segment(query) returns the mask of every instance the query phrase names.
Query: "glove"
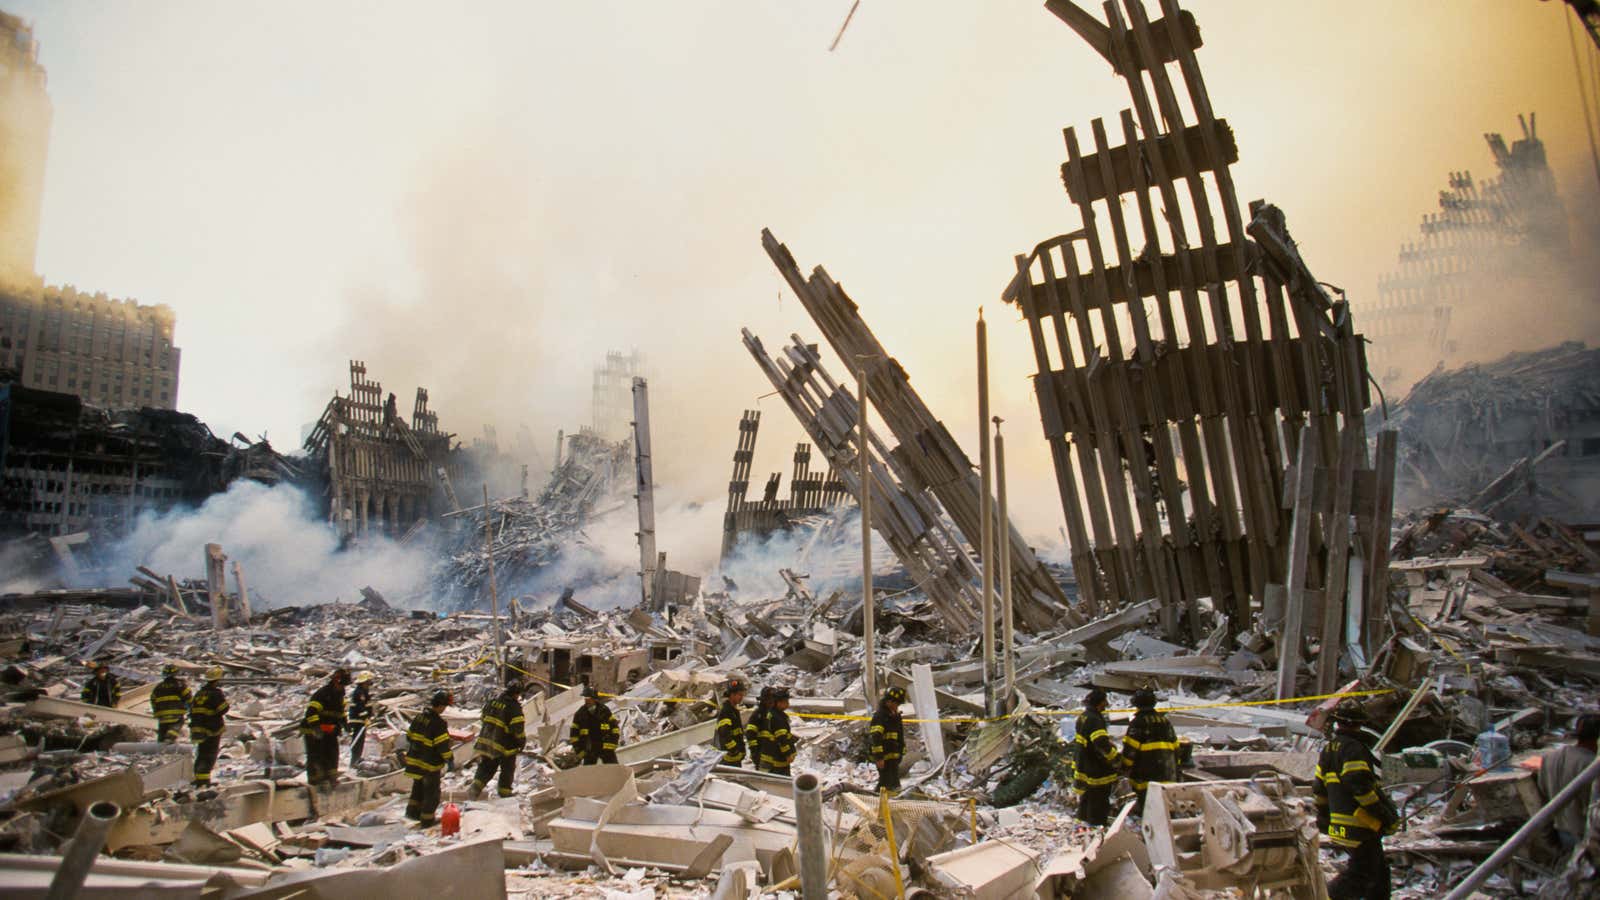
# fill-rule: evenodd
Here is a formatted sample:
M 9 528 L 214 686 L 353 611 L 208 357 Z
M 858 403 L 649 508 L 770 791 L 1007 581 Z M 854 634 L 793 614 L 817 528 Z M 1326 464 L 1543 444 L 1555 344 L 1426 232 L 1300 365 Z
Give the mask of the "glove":
M 338 727 L 333 723 L 324 723 L 320 725 L 320 729 L 323 734 L 334 734 Z

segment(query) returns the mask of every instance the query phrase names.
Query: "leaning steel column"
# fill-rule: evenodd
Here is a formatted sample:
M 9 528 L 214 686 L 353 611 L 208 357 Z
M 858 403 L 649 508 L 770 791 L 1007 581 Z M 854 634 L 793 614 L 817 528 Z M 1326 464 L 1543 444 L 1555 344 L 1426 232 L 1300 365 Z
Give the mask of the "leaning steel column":
M 830 852 L 824 828 L 818 778 L 811 773 L 802 773 L 793 779 L 797 828 L 802 900 L 828 900 L 828 867 Z
M 101 801 L 91 805 L 85 813 L 63 855 L 61 864 L 51 881 L 46 900 L 70 900 L 78 894 L 96 858 L 104 847 L 107 835 L 111 826 L 121 813 L 120 807 L 113 802 Z
M 869 710 L 878 702 L 877 685 L 877 668 L 875 654 L 875 606 L 872 558 L 872 512 L 871 493 L 873 482 L 871 477 L 868 421 L 870 403 L 867 392 L 867 375 L 865 365 L 857 369 L 858 397 L 858 452 L 860 488 L 858 501 L 861 520 L 864 672 L 863 683 L 865 699 Z

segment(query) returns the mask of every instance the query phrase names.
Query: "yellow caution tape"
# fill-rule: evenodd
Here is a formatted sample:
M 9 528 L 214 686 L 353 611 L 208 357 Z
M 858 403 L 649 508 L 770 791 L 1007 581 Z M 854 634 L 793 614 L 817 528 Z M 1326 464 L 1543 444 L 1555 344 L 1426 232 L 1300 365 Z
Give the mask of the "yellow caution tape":
M 1161 712 L 1175 712 L 1214 709 L 1241 708 L 1321 701 L 1336 698 L 1373 696 L 1394 693 L 1392 688 L 1338 692 L 1279 699 L 1248 701 L 1233 701 L 1218 703 L 1160 707 Z M 1031 709 L 1024 713 L 1010 713 L 994 717 L 964 716 L 905 719 L 909 723 L 918 724 L 928 722 L 943 724 L 987 724 L 1031 715 L 1046 716 L 1079 715 L 1087 710 L 1081 708 L 1067 709 Z M 714 701 L 697 698 L 665 697 L 633 697 L 601 692 L 600 697 L 637 702 L 684 703 L 718 706 Z M 805 713 L 796 711 L 789 714 L 801 719 L 825 721 L 870 721 L 873 716 L 856 714 Z M 562 690 L 570 689 L 572 685 L 564 685 L 507 663 L 509 669 Z M 467 671 L 492 659 L 492 655 L 486 655 L 458 669 L 435 669 L 434 675 L 453 674 Z M 1418 620 L 1418 625 L 1458 661 L 1467 664 L 1444 639 L 1436 635 Z M 1106 712 L 1127 713 L 1136 711 L 1131 708 L 1110 708 Z
M 1393 689 L 1375 689 L 1359 691 L 1338 692 L 1281 699 L 1230 702 L 1168 707 L 1160 707 L 1160 711 L 1168 712 L 1261 706 L 1318 701 L 1336 698 L 1370 696 L 1392 693 Z M 994 717 L 969 716 L 945 717 L 929 719 L 919 718 L 910 718 L 903 720 L 909 723 L 932 722 L 942 724 L 986 724 L 1030 715 L 1049 716 L 1061 716 L 1081 714 L 1087 710 L 1081 708 L 1068 709 L 1031 709 L 1024 713 L 1010 713 Z M 835 714 L 794 712 L 790 714 L 803 719 L 857 721 L 870 721 L 871 716 L 852 714 Z M 1111 708 L 1108 712 L 1133 712 L 1134 708 Z

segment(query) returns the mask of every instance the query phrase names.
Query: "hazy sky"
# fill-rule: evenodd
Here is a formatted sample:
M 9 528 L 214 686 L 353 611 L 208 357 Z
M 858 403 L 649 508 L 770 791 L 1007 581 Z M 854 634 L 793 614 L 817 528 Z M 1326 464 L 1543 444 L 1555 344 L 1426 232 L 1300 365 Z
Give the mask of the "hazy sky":
M 358 357 L 407 405 L 416 383 L 428 386 L 444 427 L 470 437 L 487 418 L 506 436 L 528 423 L 548 455 L 555 429 L 587 423 L 590 371 L 607 349 L 639 348 L 653 360 L 657 475 L 717 500 L 724 490 L 740 412 L 769 390 L 737 339 L 748 324 L 774 349 L 792 332 L 819 336 L 760 249 L 759 229 L 770 226 L 806 269 L 821 263 L 843 283 L 924 396 L 963 442 L 974 447 L 972 321 L 981 303 L 993 324 L 995 410 L 1010 421 L 1014 504 L 1030 534 L 1054 534 L 1062 519 L 1027 377 L 1033 368 L 1025 327 L 997 299 L 1017 253 L 1078 224 L 1059 181 L 1063 127 L 1116 116 L 1128 101 L 1106 64 L 1038 3 L 864 0 L 836 53 L 826 49 L 852 0 L 632 3 L 167 2 L 0 0 L 35 26 L 55 108 L 39 267 L 49 281 L 175 307 L 183 365 L 180 404 L 224 435 L 240 429 L 289 450 Z M 1240 199 L 1266 198 L 1282 206 L 1313 270 L 1361 302 L 1435 201 L 1450 169 L 1493 174 L 1483 132 L 1517 133 L 1516 113 L 1535 111 L 1569 209 L 1592 212 L 1597 205 L 1561 2 L 1191 2 L 1206 43 L 1200 54 L 1214 106 L 1238 134 Z M 777 398 L 769 398 L 756 472 L 785 467 L 798 430 Z

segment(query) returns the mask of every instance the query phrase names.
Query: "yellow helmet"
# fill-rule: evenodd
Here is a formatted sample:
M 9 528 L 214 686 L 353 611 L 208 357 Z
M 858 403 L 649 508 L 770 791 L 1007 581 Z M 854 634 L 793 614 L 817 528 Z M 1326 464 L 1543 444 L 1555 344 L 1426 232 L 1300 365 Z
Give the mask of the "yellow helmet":
M 207 681 L 219 681 L 224 677 L 225 673 L 221 667 L 217 666 L 213 666 L 206 671 L 204 676 Z

